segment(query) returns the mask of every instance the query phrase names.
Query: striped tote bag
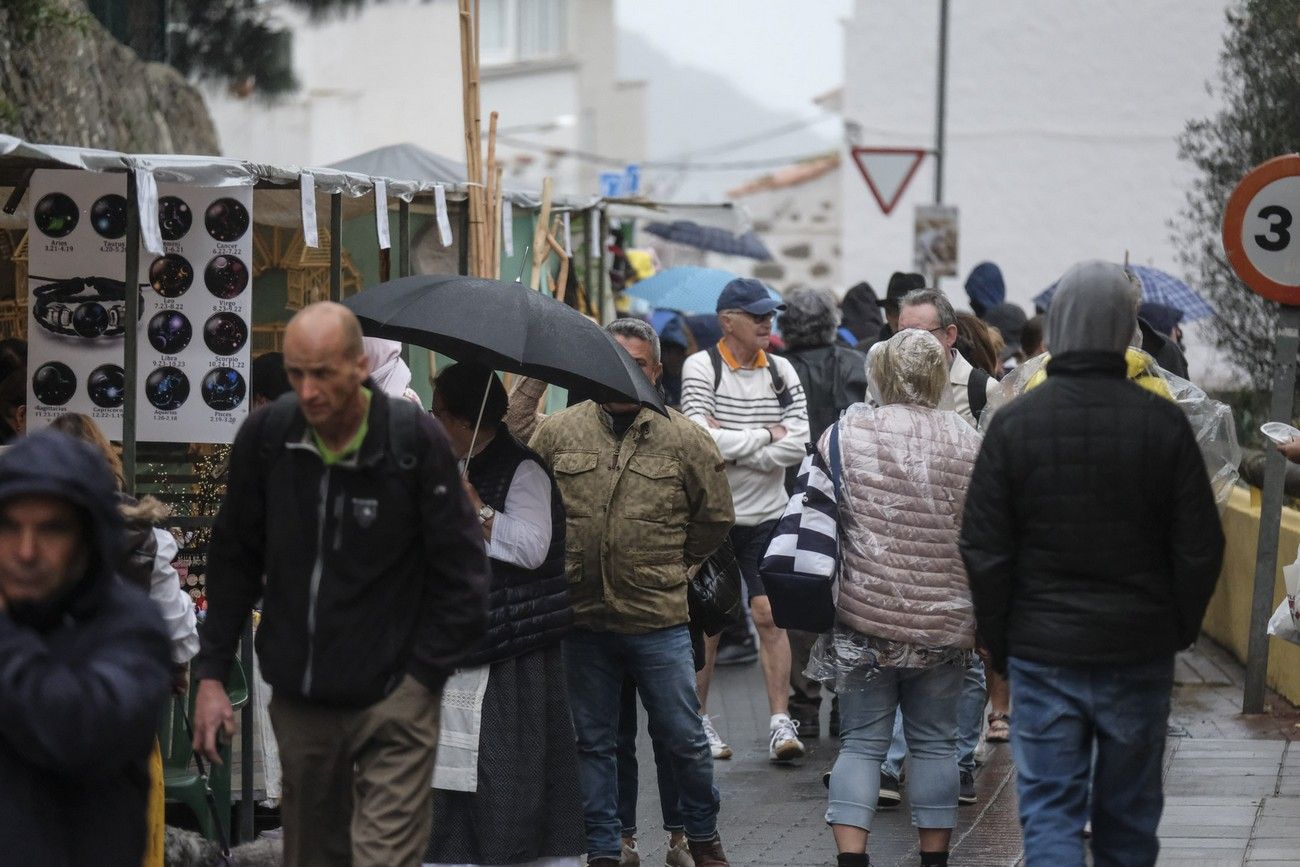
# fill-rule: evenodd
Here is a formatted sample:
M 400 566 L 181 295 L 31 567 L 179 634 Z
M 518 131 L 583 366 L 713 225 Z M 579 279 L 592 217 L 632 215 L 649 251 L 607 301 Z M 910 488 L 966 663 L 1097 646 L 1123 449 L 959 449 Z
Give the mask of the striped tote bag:
M 801 465 L 793 492 L 760 564 L 760 574 L 768 595 L 776 625 L 783 628 L 815 632 L 827 632 L 834 623 L 839 557 L 839 513 L 838 500 L 841 472 L 838 422 L 831 429 L 829 444 L 830 468 L 826 465 L 814 443 L 808 443 L 808 453 Z

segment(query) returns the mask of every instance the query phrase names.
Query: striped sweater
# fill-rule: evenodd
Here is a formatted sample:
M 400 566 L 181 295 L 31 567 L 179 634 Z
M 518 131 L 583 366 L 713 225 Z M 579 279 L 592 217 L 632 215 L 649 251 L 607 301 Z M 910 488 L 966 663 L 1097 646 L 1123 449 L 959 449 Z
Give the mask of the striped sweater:
M 682 375 L 682 413 L 709 431 L 726 463 L 738 526 L 752 526 L 781 517 L 788 500 L 784 485 L 785 467 L 798 465 L 805 455 L 810 432 L 804 390 L 792 365 L 784 358 L 766 354 L 767 364 L 774 364 L 793 400 L 783 411 L 766 367 L 732 369 L 726 362 L 715 394 L 714 371 L 707 351 L 700 351 L 685 359 Z M 779 423 L 788 430 L 787 437 L 771 443 L 767 427 Z M 710 427 L 709 418 L 716 420 L 720 428 Z

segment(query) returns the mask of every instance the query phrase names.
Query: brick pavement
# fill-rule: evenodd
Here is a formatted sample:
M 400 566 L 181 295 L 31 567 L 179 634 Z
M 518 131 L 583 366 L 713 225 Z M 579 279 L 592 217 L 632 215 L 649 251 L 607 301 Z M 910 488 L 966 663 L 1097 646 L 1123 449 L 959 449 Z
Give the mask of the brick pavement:
M 1241 670 L 1222 650 L 1205 641 L 1178 659 L 1172 726 L 1185 736 L 1170 739 L 1166 757 L 1166 809 L 1161 828 L 1162 848 L 1160 867 L 1221 866 L 1300 864 L 1300 747 L 1291 748 L 1290 739 L 1300 734 L 1300 712 L 1273 694 L 1271 713 L 1255 717 L 1240 716 Z M 819 777 L 834 760 L 837 742 L 828 738 L 809 742 L 809 757 L 788 766 L 772 766 L 766 757 L 767 708 L 757 665 L 718 669 L 711 704 L 720 733 L 736 752 L 732 759 L 715 765 L 723 800 L 720 829 L 733 864 L 757 867 L 820 867 L 834 864 L 834 847 L 823 817 L 826 793 Z M 993 747 L 977 778 L 978 803 L 960 809 L 950 862 L 952 867 L 1018 865 L 1022 858 L 1013 769 L 1008 746 Z M 878 814 L 871 838 L 872 862 L 887 867 L 917 864 L 915 833 L 905 806 Z M 646 866 L 662 864 L 664 840 L 658 829 L 659 809 L 649 742 L 643 730 L 638 752 L 642 767 L 640 792 L 641 853 Z

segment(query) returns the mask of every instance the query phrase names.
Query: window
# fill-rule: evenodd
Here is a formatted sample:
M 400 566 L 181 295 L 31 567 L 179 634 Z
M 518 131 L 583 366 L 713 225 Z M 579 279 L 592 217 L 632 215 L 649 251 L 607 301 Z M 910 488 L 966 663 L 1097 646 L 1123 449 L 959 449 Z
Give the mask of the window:
M 484 65 L 503 64 L 562 56 L 567 50 L 567 0 L 480 0 L 480 55 Z

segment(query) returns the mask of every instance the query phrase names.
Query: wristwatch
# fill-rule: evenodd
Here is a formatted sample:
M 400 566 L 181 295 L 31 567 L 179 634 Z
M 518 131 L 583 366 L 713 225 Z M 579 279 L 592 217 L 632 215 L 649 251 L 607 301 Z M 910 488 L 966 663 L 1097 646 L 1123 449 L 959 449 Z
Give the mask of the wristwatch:
M 496 512 L 491 505 L 483 504 L 478 511 L 478 517 L 481 524 L 485 524 L 489 521 L 492 520 Z

